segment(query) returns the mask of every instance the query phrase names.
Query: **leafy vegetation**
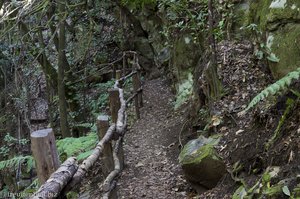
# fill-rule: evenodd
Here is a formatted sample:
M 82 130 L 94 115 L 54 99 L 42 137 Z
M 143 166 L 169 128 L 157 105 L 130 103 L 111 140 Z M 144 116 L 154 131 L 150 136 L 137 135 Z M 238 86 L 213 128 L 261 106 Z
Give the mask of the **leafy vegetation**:
M 32 156 L 17 156 L 13 158 L 12 159 L 6 160 L 0 162 L 0 170 L 9 169 L 12 171 L 14 171 L 18 169 L 19 167 L 19 165 L 26 164 L 26 172 L 30 172 L 30 171 L 34 166 L 34 160 Z
M 142 69 L 142 73 L 151 78 L 162 76 L 168 78 L 176 89 L 176 98 L 173 103 L 175 109 L 196 99 L 191 105 L 192 112 L 186 114 L 187 118 L 181 130 L 180 135 L 188 128 L 194 133 L 209 136 L 216 133 L 224 134 L 219 151 L 229 154 L 253 145 L 244 141 L 248 138 L 246 134 L 252 123 L 238 120 L 235 114 L 244 105 L 255 88 L 249 80 L 256 75 L 254 69 L 250 74 L 244 67 L 253 61 L 248 58 L 243 65 L 233 65 L 232 58 L 245 51 L 252 55 L 252 50 L 244 45 L 232 50 L 234 43 L 243 44 L 244 41 L 231 41 L 236 38 L 231 36 L 235 17 L 234 13 L 242 1 L 232 0 L 189 0 L 139 0 L 89 1 L 72 0 L 68 1 L 8 1 L 0 1 L 0 139 L 0 176 L 6 172 L 15 177 L 21 166 L 28 172 L 34 168 L 34 159 L 29 154 L 29 138 L 32 131 L 43 128 L 54 128 L 58 139 L 57 144 L 60 160 L 65 161 L 67 157 L 74 156 L 81 161 L 91 154 L 98 140 L 95 119 L 99 114 L 108 114 L 108 89 L 113 87 L 114 81 L 111 74 L 115 68 L 121 69 L 123 60 L 125 65 L 131 65 L 132 57 L 127 56 L 122 60 L 123 51 L 136 51 Z M 251 33 L 254 51 L 256 68 L 262 71 L 261 64 L 265 67 L 282 63 L 285 58 L 277 48 L 282 39 L 272 32 L 280 26 L 286 32 L 291 24 L 298 21 L 291 16 L 284 20 L 274 14 L 283 10 L 279 9 L 267 16 L 274 23 L 262 26 L 259 21 L 267 20 L 260 14 L 247 13 L 249 24 L 242 29 Z M 265 125 L 268 137 L 257 138 L 254 151 L 260 160 L 266 157 L 261 152 L 274 153 L 273 149 L 281 137 L 287 135 L 286 140 L 298 140 L 298 121 L 291 127 L 297 134 L 281 134 L 285 130 L 294 108 L 298 105 L 299 100 L 287 98 L 283 113 L 279 110 L 277 116 L 266 122 L 264 116 L 259 117 L 259 125 Z M 300 190 L 300 185 L 293 190 L 287 182 L 273 183 L 277 169 L 268 168 L 252 186 L 247 185 L 245 180 L 237 180 L 241 185 L 234 194 L 232 198 L 275 197 L 279 194 L 294 198 Z M 272 96 L 283 95 L 288 88 L 295 96 L 300 97 L 299 91 L 290 89 L 293 82 L 300 79 L 300 67 L 264 89 L 254 97 L 242 113 L 243 115 L 262 101 Z M 269 9 L 268 1 L 250 2 L 242 12 L 251 12 L 251 9 L 258 9 L 258 5 L 263 5 L 264 9 Z M 238 86 L 223 93 L 223 87 L 236 81 L 249 88 L 243 90 Z M 12 184 L 2 185 L 0 180 L 0 194 L 18 189 Z M 289 153 L 288 162 L 292 161 L 296 153 L 295 146 L 287 142 Z M 37 187 L 37 180 L 25 190 L 29 192 Z M 230 67 L 235 68 L 234 75 L 228 67 L 222 62 L 229 62 Z M 295 12 L 299 9 L 290 2 L 288 6 Z M 124 87 L 131 87 L 132 81 L 127 79 Z M 296 30 L 292 42 L 297 43 L 298 34 Z M 259 169 L 264 170 L 267 162 L 262 161 Z M 241 161 L 246 165 L 257 170 L 257 166 Z M 234 150 L 230 151 L 233 143 L 239 143 Z M 182 139 L 198 135 L 182 135 Z M 253 158 L 247 155 L 247 162 L 251 162 Z M 263 28 L 273 33 L 268 36 Z M 155 57 L 161 51 L 162 59 Z M 259 133 L 250 131 L 254 137 Z M 282 46 L 288 46 L 287 42 L 282 42 Z M 240 80 L 241 73 L 245 78 Z M 251 17 L 257 18 L 251 22 Z M 182 50 L 177 53 L 176 48 Z M 125 93 L 126 98 L 130 93 Z M 231 139 L 234 132 L 235 138 Z
M 263 33 L 260 29 L 259 31 L 258 25 L 254 24 L 251 24 L 249 25 L 240 29 L 245 29 L 249 31 L 253 35 L 256 48 L 254 53 L 257 59 L 262 60 L 262 59 L 266 59 L 272 62 L 279 62 L 280 60 L 272 51 L 270 48 L 270 42 L 269 44 L 264 41 Z
M 129 6 L 130 8 L 134 10 L 142 8 L 146 5 L 152 5 L 158 2 L 156 1 L 158 0 L 121 0 L 122 4 L 125 5 Z
M 176 98 L 176 102 L 175 100 L 174 104 L 175 109 L 177 109 L 183 104 L 188 101 L 191 96 L 193 92 L 193 77 L 191 73 L 189 73 L 188 78 L 188 79 L 183 82 L 183 83 L 179 85 L 178 92 Z
M 18 139 L 12 136 L 8 133 L 7 133 L 4 138 L 3 141 L 4 141 L 3 146 L 0 147 L 0 155 L 5 158 L 7 158 L 10 154 L 10 153 L 16 146 L 21 147 L 27 145 L 29 141 L 26 139 Z
M 290 186 L 286 183 L 290 180 L 284 180 L 277 182 L 279 183 L 272 184 L 272 179 L 276 178 L 279 175 L 280 169 L 279 167 L 268 167 L 261 177 L 255 184 L 255 185 L 249 188 L 246 184 L 240 186 L 235 192 L 232 197 L 232 199 L 249 199 L 260 196 L 261 198 L 265 197 L 270 198 L 279 198 L 284 197 L 284 195 L 289 197 L 293 199 L 293 198 L 297 198 L 297 192 L 298 188 L 297 187 L 292 191 L 287 187 Z
M 77 156 L 78 160 L 81 160 L 87 157 L 91 152 L 91 150 L 95 148 L 97 141 L 97 134 L 95 133 L 90 133 L 86 136 L 83 136 L 79 138 L 72 138 L 74 137 L 66 138 L 57 141 L 57 147 L 61 161 L 63 161 L 72 156 Z
M 98 140 L 97 135 L 96 133 L 90 133 L 86 136 L 83 136 L 79 138 L 68 138 L 62 139 L 57 141 L 57 147 L 61 162 L 72 156 L 76 156 L 79 161 L 84 159 L 90 155 L 95 147 L 96 144 Z M 34 160 L 32 156 L 16 156 L 11 159 L 5 160 L 0 162 L 0 171 L 5 169 L 9 169 L 12 171 L 16 171 L 19 167 L 21 165 L 26 165 L 26 172 L 29 173 L 31 169 L 35 167 L 34 164 Z
M 300 78 L 300 68 L 298 68 L 298 69 L 289 73 L 285 76 L 274 83 L 270 85 L 262 91 L 256 96 L 254 97 L 247 107 L 243 112 L 243 113 L 254 107 L 256 105 L 261 101 L 267 98 L 268 96 L 273 95 L 279 94 L 280 91 L 283 91 L 287 89 L 291 84 L 293 80 L 296 80 Z

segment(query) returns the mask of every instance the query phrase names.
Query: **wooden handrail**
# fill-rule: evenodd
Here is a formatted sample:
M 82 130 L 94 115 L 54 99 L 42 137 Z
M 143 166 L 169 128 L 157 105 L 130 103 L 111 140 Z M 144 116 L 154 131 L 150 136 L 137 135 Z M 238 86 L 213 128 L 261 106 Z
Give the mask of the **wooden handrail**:
M 127 125 L 127 119 L 126 108 L 129 102 L 135 99 L 137 118 L 139 118 L 139 109 L 141 106 L 140 102 L 143 89 L 142 88 L 138 71 L 137 73 L 136 69 L 124 77 L 120 77 L 121 72 L 118 71 L 117 79 L 114 85 L 113 89 L 109 90 L 110 96 L 110 104 L 112 123 L 105 133 L 102 128 L 104 124 L 103 122 L 102 126 L 100 121 L 106 122 L 108 126 L 108 121 L 101 116 L 97 118 L 97 123 L 98 133 L 101 139 L 90 156 L 85 159 L 78 167 L 75 158 L 68 159 L 64 164 L 62 164 L 40 188 L 31 198 L 54 198 L 60 195 L 64 195 L 78 186 L 87 172 L 95 163 L 103 153 L 106 155 L 112 153 L 113 168 L 105 174 L 106 178 L 102 186 L 102 190 L 104 193 L 103 198 L 116 197 L 116 193 L 112 193 L 117 184 L 115 179 L 119 174 L 123 168 L 123 159 L 124 161 L 122 144 Z M 132 77 L 133 79 L 134 85 L 134 94 L 127 99 L 127 102 L 124 97 L 124 91 L 122 87 L 125 80 Z M 59 172 L 66 168 L 66 163 L 69 167 L 73 165 L 72 169 L 73 173 L 69 171 L 67 177 L 63 178 L 58 181 L 57 172 Z M 123 53 L 123 57 L 128 53 L 134 54 L 134 61 L 133 65 L 137 66 L 137 53 L 133 51 L 127 51 Z M 110 146 L 113 142 L 115 143 L 113 152 Z M 52 193 L 47 196 L 43 193 Z M 112 164 L 107 162 L 105 165 L 112 165 Z M 108 161 L 108 159 L 104 159 L 101 161 Z M 59 181 L 59 187 L 56 186 Z M 56 187 L 55 190 L 51 188 Z

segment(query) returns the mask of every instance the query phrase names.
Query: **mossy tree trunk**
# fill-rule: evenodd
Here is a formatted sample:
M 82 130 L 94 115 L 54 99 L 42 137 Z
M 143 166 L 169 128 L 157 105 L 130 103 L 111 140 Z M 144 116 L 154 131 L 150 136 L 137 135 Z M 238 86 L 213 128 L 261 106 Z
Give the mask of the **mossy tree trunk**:
M 54 45 L 58 53 L 59 51 L 59 36 L 57 32 L 56 34 L 56 29 L 54 20 L 55 13 L 57 9 L 56 5 L 54 2 L 50 2 L 50 4 L 49 8 L 47 12 L 47 17 L 49 21 L 49 27 L 52 35 L 54 35 L 53 40 Z M 71 112 L 76 112 L 79 110 L 80 104 L 79 100 L 76 97 L 76 95 L 77 91 L 75 87 L 69 86 L 65 84 L 65 88 L 66 98 L 68 102 L 68 106 Z M 72 66 L 69 62 L 67 58 L 66 54 L 65 52 L 61 54 L 61 61 L 63 62 L 65 74 L 64 79 L 65 82 L 72 82 L 76 81 L 76 79 L 72 74 Z M 68 30 L 73 34 L 71 35 L 75 35 L 73 24 L 69 25 L 64 19 L 64 24 L 66 32 Z M 76 114 L 75 118 L 74 119 L 77 123 L 81 123 L 86 120 L 85 119 L 84 114 Z M 73 137 L 75 132 L 81 133 L 82 136 L 84 131 L 85 133 L 85 129 L 83 128 L 76 127 L 76 131 L 73 126 L 72 132 L 73 130 Z
M 61 0 L 62 1 L 58 1 L 59 19 L 59 34 L 58 55 L 58 88 L 59 106 L 60 120 L 60 124 L 61 132 L 63 137 L 70 137 L 71 133 L 69 127 L 67 116 L 67 106 L 65 90 L 65 80 L 64 82 L 65 76 L 65 59 L 64 61 L 66 45 L 65 39 L 66 41 L 65 32 L 65 18 L 64 20 L 65 12 L 65 1 Z
M 221 97 L 222 87 L 222 85 L 219 79 L 217 71 L 217 59 L 216 44 L 214 35 L 213 30 L 214 32 L 214 25 L 213 0 L 209 0 L 208 3 L 209 23 L 209 33 L 208 31 L 209 36 L 209 40 L 210 60 L 206 67 L 205 72 L 206 79 L 208 84 L 207 92 L 209 103 L 210 104 Z

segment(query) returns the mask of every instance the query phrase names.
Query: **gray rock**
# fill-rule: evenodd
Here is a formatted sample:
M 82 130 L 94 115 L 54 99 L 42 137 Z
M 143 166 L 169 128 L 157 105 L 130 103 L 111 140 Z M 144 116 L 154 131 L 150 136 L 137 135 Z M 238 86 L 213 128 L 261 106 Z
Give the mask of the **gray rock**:
M 198 184 L 210 189 L 216 186 L 220 179 L 222 178 L 226 171 L 225 165 L 219 156 L 214 148 L 214 146 L 218 144 L 220 138 L 216 137 L 205 138 L 201 135 L 198 139 L 192 140 L 185 145 L 179 156 L 179 161 L 181 165 L 186 177 L 190 182 Z
M 245 12 L 241 15 L 240 19 L 244 18 L 248 24 L 255 24 L 258 26 L 258 30 L 263 32 L 266 37 L 266 41 L 260 41 L 259 45 L 263 42 L 265 42 L 268 53 L 265 53 L 265 57 L 269 58 L 269 67 L 271 71 L 273 76 L 277 79 L 281 78 L 290 72 L 296 70 L 300 63 L 299 53 L 300 53 L 299 47 L 300 37 L 300 0 L 265 0 L 263 1 L 251 1 L 249 13 Z

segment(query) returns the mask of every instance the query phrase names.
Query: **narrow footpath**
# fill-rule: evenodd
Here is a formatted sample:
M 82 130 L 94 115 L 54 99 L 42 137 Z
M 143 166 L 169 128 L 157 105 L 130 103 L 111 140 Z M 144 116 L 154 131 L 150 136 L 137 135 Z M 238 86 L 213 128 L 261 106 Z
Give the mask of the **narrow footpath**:
M 185 119 L 183 113 L 174 111 L 172 103 L 174 101 L 174 97 L 169 88 L 165 80 L 161 79 L 154 79 L 146 82 L 144 86 L 144 106 L 141 110 L 141 118 L 135 122 L 126 134 L 124 143 L 125 163 L 125 167 L 118 181 L 118 192 L 119 198 L 128 199 L 133 198 L 137 199 L 144 198 L 168 199 L 181 198 L 187 198 L 187 184 L 184 179 L 177 159 L 179 150 L 178 147 L 178 137 Z

